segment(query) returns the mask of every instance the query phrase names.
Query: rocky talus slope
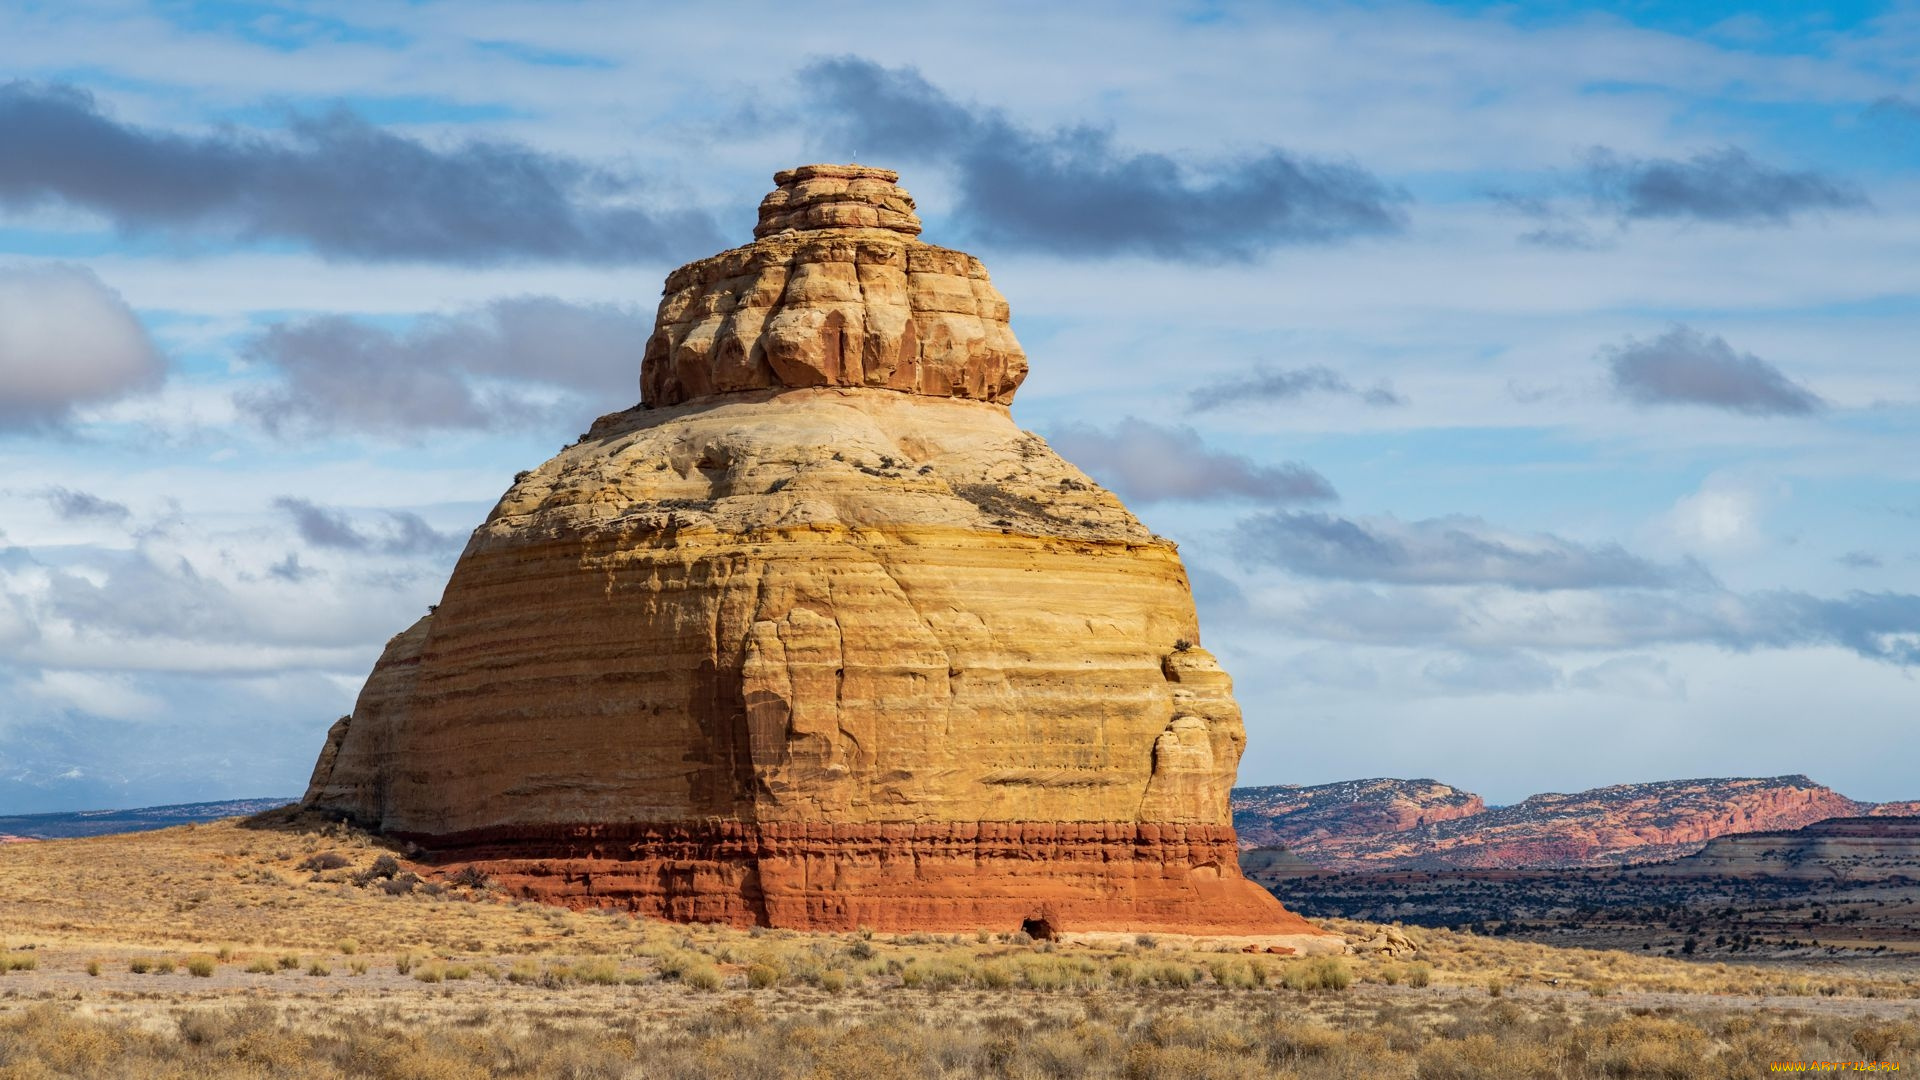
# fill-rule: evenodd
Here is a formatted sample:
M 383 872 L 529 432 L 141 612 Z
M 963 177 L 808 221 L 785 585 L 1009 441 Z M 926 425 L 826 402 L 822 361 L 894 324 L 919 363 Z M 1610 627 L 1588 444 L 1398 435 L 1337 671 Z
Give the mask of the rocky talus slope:
M 1434 781 L 1367 780 L 1311 787 L 1243 788 L 1233 792 L 1235 819 L 1243 845 L 1283 846 L 1309 863 L 1333 870 L 1581 867 L 1650 862 L 1691 854 L 1716 837 L 1745 832 L 1791 830 L 1831 818 L 1912 812 L 1913 804 L 1874 804 L 1855 801 L 1802 775 L 1777 777 L 1687 780 L 1611 786 L 1573 794 L 1539 794 L 1511 806 L 1486 808 L 1480 797 Z
M 778 175 L 752 244 L 685 266 L 670 275 L 641 371 L 642 405 L 598 420 L 582 441 L 518 479 L 472 536 L 435 611 L 395 638 L 322 752 L 305 803 L 412 841 L 445 862 L 471 862 L 523 894 L 579 906 L 606 905 L 678 919 L 805 928 L 1135 930 L 1221 934 L 1318 934 L 1239 874 L 1228 796 L 1245 738 L 1228 676 L 1202 647 L 1186 575 L 1173 544 L 1145 529 L 1116 498 L 1014 423 L 1007 408 L 1027 369 L 1002 299 L 975 258 L 921 242 L 912 202 L 888 170 L 810 165 Z

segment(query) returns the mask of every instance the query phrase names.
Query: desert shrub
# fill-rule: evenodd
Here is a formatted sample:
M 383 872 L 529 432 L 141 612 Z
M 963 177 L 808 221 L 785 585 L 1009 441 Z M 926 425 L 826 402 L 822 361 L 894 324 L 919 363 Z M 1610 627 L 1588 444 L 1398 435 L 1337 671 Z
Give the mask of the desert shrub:
M 31 951 L 17 951 L 0 955 L 0 973 L 15 971 L 31 971 L 37 969 L 37 956 Z
M 1331 1056 L 1347 1042 L 1345 1034 L 1320 1024 L 1277 1020 L 1255 1030 L 1254 1035 L 1265 1047 L 1268 1058 L 1275 1061 L 1298 1062 L 1315 1061 Z
M 325 851 L 310 856 L 296 865 L 296 869 L 316 873 L 342 868 L 350 865 L 350 860 L 333 851 Z
M 1425 988 L 1431 984 L 1433 971 L 1430 965 L 1423 963 L 1416 963 L 1407 968 L 1407 981 L 1410 986 L 1417 988 Z
M 349 961 L 348 968 L 352 975 L 358 976 L 365 975 L 369 969 L 368 963 L 363 959 L 357 958 Z
M 1155 965 L 1152 970 L 1152 978 L 1158 984 L 1170 988 L 1183 989 L 1191 986 L 1199 979 L 1199 973 L 1193 968 L 1183 963 L 1169 962 Z
M 101 962 L 97 959 L 90 958 L 87 963 L 86 969 L 87 974 L 92 977 L 98 977 L 101 972 Z
M 401 866 L 391 854 L 382 854 L 365 870 L 356 875 L 356 882 L 363 885 L 378 879 L 391 879 L 401 874 Z
M 708 991 L 718 990 L 724 982 L 718 968 L 710 963 L 701 963 L 686 971 L 682 976 L 682 981 L 687 985 L 697 990 Z
M 203 978 L 211 977 L 214 973 L 216 965 L 215 958 L 209 955 L 200 954 L 189 957 L 185 963 L 186 968 L 191 976 Z
M 475 889 L 485 889 L 491 887 L 491 882 L 487 875 L 476 866 L 471 864 L 461 868 L 448 878 L 450 884 Z M 618 913 L 613 909 L 602 909 L 603 913 L 610 915 Z
M 337 943 L 337 949 L 343 955 L 351 956 L 357 953 L 359 948 L 359 944 L 356 939 L 350 938 L 346 938 Z
M 539 982 L 541 974 L 539 966 L 533 961 L 529 959 L 522 959 L 514 962 L 507 972 L 506 977 L 509 982 L 519 985 L 531 985 Z
M 1318 991 L 1322 990 L 1345 991 L 1353 981 L 1352 971 L 1342 958 L 1323 956 L 1296 960 L 1286 965 L 1281 971 L 1281 982 L 1287 989 L 1299 991 Z
M 315 959 L 307 968 L 306 972 L 307 976 L 320 977 L 331 975 L 331 969 L 325 961 L 320 959 Z
M 820 975 L 818 982 L 819 988 L 825 992 L 837 994 L 845 990 L 847 983 L 847 974 L 838 970 L 827 970 Z
M 1134 940 L 1134 944 L 1139 948 L 1151 950 L 1157 948 L 1158 944 L 1157 938 L 1150 934 L 1137 934 Z
M 1215 983 L 1223 988 L 1236 989 L 1252 989 L 1261 985 L 1264 980 L 1262 971 L 1255 965 L 1244 959 L 1214 961 L 1210 966 L 1210 973 Z
M 1559 1074 L 1551 1055 L 1551 1049 L 1527 1040 L 1502 1039 L 1486 1032 L 1455 1039 L 1432 1039 L 1418 1051 L 1417 1075 L 1422 1080 L 1477 1080 L 1497 1076 L 1553 1076 Z M 1700 1065 L 1697 1061 L 1691 1070 L 1675 1076 L 1698 1075 Z M 1609 1072 L 1601 1075 L 1618 1076 L 1639 1076 L 1644 1074 Z
M 578 966 L 574 972 L 575 978 L 582 983 L 605 986 L 620 985 L 623 981 L 623 975 L 616 963 L 606 959 L 595 959 Z
M 287 954 L 279 957 L 277 962 L 280 969 L 285 970 L 296 970 L 300 968 L 302 964 L 300 957 L 292 954 Z
M 754 964 L 749 967 L 747 974 L 748 985 L 753 988 L 760 989 L 772 987 L 778 984 L 781 978 L 779 970 L 769 964 Z
M 1650 1016 L 1628 1016 L 1581 1033 L 1588 1050 L 1588 1063 L 1603 1075 L 1622 1077 L 1679 1077 L 1699 1075 L 1701 1063 L 1711 1055 L 1712 1041 L 1708 1034 L 1698 1027 L 1682 1021 Z
M 396 972 L 403 976 L 410 974 L 419 961 L 412 955 L 408 953 L 402 953 L 395 956 Z
M 276 964 L 271 960 L 265 957 L 257 957 L 250 962 L 244 970 L 249 973 L 262 974 L 270 974 L 278 970 Z
M 927 963 L 911 964 L 901 972 L 902 984 L 908 988 L 935 990 L 944 990 L 968 986 L 976 980 L 977 970 L 971 961 L 940 958 Z
M 415 980 L 429 984 L 439 984 L 445 979 L 445 973 L 441 966 L 435 963 L 426 963 L 413 967 L 412 976 Z
M 152 963 L 153 972 L 157 974 L 172 974 L 176 967 L 175 961 L 169 957 L 156 958 Z
M 1876 1061 L 1891 1060 L 1894 1050 L 1910 1047 L 1920 1046 L 1920 1031 L 1909 1025 L 1871 1021 L 1855 1027 L 1847 1033 L 1848 1044 L 1866 1059 Z
M 422 885 L 420 878 L 412 872 L 408 871 L 381 881 L 378 886 L 385 895 L 395 896 L 406 895 Z M 426 890 L 431 895 L 437 895 L 439 890 L 435 887 Z

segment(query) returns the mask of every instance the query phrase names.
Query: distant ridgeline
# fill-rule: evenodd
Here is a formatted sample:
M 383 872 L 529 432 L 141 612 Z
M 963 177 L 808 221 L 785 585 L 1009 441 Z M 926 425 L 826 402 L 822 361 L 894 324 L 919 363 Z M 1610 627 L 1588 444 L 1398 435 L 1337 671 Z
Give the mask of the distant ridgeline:
M 0 842 L 24 841 L 81 837 L 152 830 L 185 824 L 253 814 L 297 801 L 289 797 L 270 797 L 116 810 L 103 810 L 7 816 L 0 816 Z
M 1282 847 L 1303 866 L 1338 871 L 1401 869 L 1499 869 L 1593 867 L 1662 861 L 1692 854 L 1717 837 L 1743 833 L 1795 830 L 1830 818 L 1920 816 L 1920 802 L 1874 803 L 1853 800 L 1800 774 L 1782 777 L 1702 779 L 1619 785 L 1570 794 L 1538 794 L 1512 806 L 1488 807 L 1480 796 L 1431 779 L 1366 779 L 1322 785 L 1235 788 L 1230 795 L 1234 821 L 1242 849 Z

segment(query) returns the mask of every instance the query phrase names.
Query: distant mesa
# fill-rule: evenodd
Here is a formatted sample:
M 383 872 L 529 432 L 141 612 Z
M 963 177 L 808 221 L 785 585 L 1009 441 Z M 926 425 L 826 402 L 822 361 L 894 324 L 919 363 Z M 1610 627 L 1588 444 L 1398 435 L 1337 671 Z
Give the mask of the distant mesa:
M 1573 794 L 1538 794 L 1512 806 L 1488 808 L 1480 796 L 1431 780 L 1372 779 L 1306 787 L 1288 786 L 1238 788 L 1232 793 L 1234 819 L 1243 848 L 1283 848 L 1299 862 L 1262 868 L 1265 878 L 1300 874 L 1302 865 L 1326 870 L 1571 868 L 1655 862 L 1692 854 L 1715 838 L 1732 834 L 1797 829 L 1826 819 L 1920 813 L 1920 803 L 1863 804 L 1800 775 L 1766 778 L 1697 779 L 1611 786 Z
M 1827 819 L 1798 829 L 1733 834 L 1712 839 L 1699 851 L 1673 861 L 1640 868 L 1638 872 L 1651 876 L 1676 877 L 1702 876 L 1805 879 L 1820 881 L 1870 881 L 1902 878 L 1920 883 L 1920 816 L 1905 814 Z M 1900 809 L 1912 809 L 1913 803 L 1893 804 Z
M 922 242 L 913 201 L 890 170 L 813 164 L 778 174 L 750 243 L 672 272 L 641 367 L 642 405 L 599 419 L 579 442 L 517 480 L 473 534 L 436 609 L 390 641 L 350 715 L 330 731 L 304 802 L 416 844 L 445 864 L 474 863 L 518 894 L 579 907 L 606 906 L 674 919 L 825 929 L 1128 931 L 1328 938 L 1241 876 L 1228 798 L 1245 738 L 1229 680 L 1201 641 L 1187 577 L 1175 548 L 1036 436 L 1016 428 L 1007 408 L 1028 370 L 1002 298 L 975 257 Z
M 254 814 L 291 804 L 294 799 L 281 798 L 255 798 L 122 809 L 51 812 L 0 817 L 0 843 L 85 837 L 154 830 L 186 824 Z

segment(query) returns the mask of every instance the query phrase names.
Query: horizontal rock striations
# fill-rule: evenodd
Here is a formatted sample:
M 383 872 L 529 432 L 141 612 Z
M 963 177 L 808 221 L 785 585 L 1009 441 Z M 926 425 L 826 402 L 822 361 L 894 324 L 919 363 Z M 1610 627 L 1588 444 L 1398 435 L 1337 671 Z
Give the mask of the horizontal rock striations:
M 812 165 L 779 175 L 752 244 L 674 272 L 643 364 L 644 405 L 599 419 L 580 442 L 518 479 L 471 538 L 436 610 L 390 643 L 349 718 L 330 733 L 305 801 L 417 844 L 447 863 L 469 862 L 528 897 L 683 919 L 804 928 L 1126 930 L 1246 935 L 1319 934 L 1241 876 L 1227 799 L 1245 738 L 1228 677 L 1202 647 L 1186 576 L 1173 544 L 1149 532 L 1115 498 L 1014 423 L 1006 406 L 1026 369 L 1001 300 L 974 259 L 918 242 L 911 202 L 888 171 Z
M 1478 796 L 1432 781 L 1367 780 L 1309 787 L 1244 788 L 1234 791 L 1235 822 L 1242 844 L 1281 845 L 1305 861 L 1330 870 L 1567 867 L 1616 865 L 1669 859 L 1692 853 L 1714 838 L 1733 833 L 1799 828 L 1824 819 L 1900 811 L 1913 804 L 1885 804 L 1886 810 L 1850 799 L 1803 776 L 1687 780 L 1611 786 L 1572 794 L 1539 794 L 1511 806 L 1487 808 Z
M 1920 816 L 1872 815 L 1829 819 L 1797 829 L 1732 834 L 1713 839 L 1697 852 L 1673 861 L 1639 868 L 1639 873 L 1659 877 L 1803 878 L 1824 881 L 1858 881 L 1902 878 L 1920 882 Z

